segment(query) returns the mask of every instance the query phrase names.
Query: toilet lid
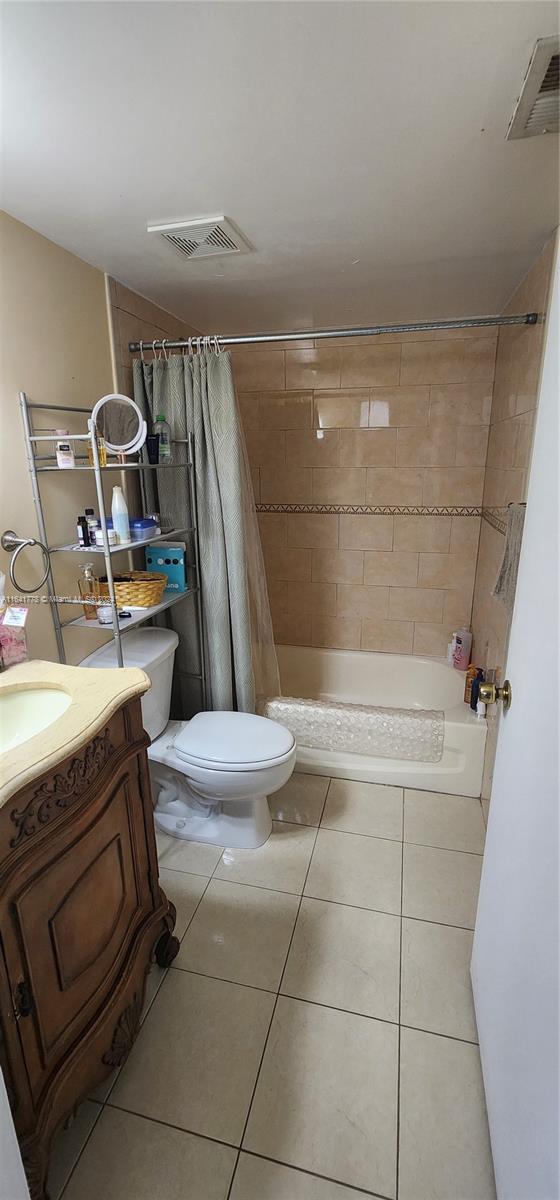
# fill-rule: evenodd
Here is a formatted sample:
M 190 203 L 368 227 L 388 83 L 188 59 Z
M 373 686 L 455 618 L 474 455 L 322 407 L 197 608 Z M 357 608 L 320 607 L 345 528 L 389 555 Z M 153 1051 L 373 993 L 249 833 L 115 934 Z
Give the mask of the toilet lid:
M 257 768 L 286 757 L 294 747 L 294 738 L 291 732 L 279 723 L 257 715 L 235 712 L 212 711 L 196 714 L 185 726 L 175 739 L 174 748 L 178 756 L 194 763 L 217 769 L 248 770 Z

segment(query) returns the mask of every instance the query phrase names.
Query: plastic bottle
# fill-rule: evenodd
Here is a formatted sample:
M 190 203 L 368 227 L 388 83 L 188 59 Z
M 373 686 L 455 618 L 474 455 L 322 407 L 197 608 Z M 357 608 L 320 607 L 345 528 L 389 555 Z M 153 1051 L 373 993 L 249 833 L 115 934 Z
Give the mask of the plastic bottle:
M 113 489 L 112 502 L 112 506 L 111 510 L 112 514 L 113 526 L 117 536 L 118 543 L 125 543 L 131 541 L 128 511 L 127 505 L 120 485 L 115 485 Z
M 60 469 L 73 469 L 75 465 L 75 459 L 73 447 L 71 441 L 63 440 L 68 437 L 69 431 L 64 429 L 57 429 L 56 432 L 58 439 L 63 439 L 56 442 L 56 452 L 57 464 Z
M 163 414 L 157 414 L 155 420 L 153 430 L 153 434 L 159 434 L 159 463 L 163 465 L 172 463 L 171 429 Z

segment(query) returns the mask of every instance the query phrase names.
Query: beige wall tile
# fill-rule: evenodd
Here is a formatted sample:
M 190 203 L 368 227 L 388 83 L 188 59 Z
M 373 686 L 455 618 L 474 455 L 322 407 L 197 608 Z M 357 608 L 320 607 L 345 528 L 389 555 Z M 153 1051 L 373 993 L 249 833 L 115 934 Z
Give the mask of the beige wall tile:
M 325 429 L 329 428 L 368 427 L 369 419 L 369 402 L 370 392 L 368 388 L 349 391 L 340 390 L 334 391 L 316 391 L 314 395 L 315 424 L 318 428 Z
M 311 391 L 295 392 L 291 393 L 270 391 L 265 391 L 259 394 L 259 414 L 260 428 L 273 430 L 280 429 L 304 429 L 311 428 L 313 424 L 313 395 Z
M 312 619 L 312 644 L 315 646 L 330 647 L 344 649 L 359 649 L 361 636 L 361 620 L 357 617 L 333 617 L 316 615 Z
M 259 503 L 261 498 L 260 493 L 260 469 L 257 467 L 250 467 L 250 475 L 255 503 Z
M 470 554 L 462 553 L 455 554 L 421 553 L 419 557 L 418 583 L 420 587 L 459 589 L 473 589 L 476 564 L 476 555 L 471 552 Z
M 341 350 L 341 387 L 349 387 L 395 385 L 399 383 L 399 373 L 401 357 L 401 348 L 399 344 L 379 345 L 368 346 L 356 345 Z
M 288 545 L 296 547 L 321 548 L 338 548 L 338 525 L 339 519 L 338 515 L 310 513 L 294 514 L 290 513 L 287 517 L 287 539 Z
M 484 503 L 485 507 L 506 507 L 509 503 L 523 502 L 526 495 L 526 472 L 520 468 L 514 468 L 503 470 L 488 467 L 485 474 Z
M 455 464 L 455 460 L 457 440 L 457 428 L 450 425 L 430 425 L 424 428 L 399 428 L 397 432 L 396 462 L 398 466 L 427 466 L 432 465 L 449 466 Z
M 514 467 L 517 437 L 517 424 L 513 418 L 499 421 L 491 427 L 489 436 L 487 460 L 488 467 L 505 469 Z
M 356 549 L 391 550 L 393 543 L 393 515 L 362 515 L 344 514 L 339 517 L 340 548 Z
M 302 349 L 286 351 L 286 386 L 287 390 L 296 389 L 319 388 L 337 388 L 340 384 L 340 351 L 337 347 L 331 346 L 314 349 Z
M 448 645 L 451 639 L 450 632 L 446 626 L 440 624 L 420 623 L 415 623 L 414 631 L 413 654 L 420 655 L 446 657 Z
M 245 437 L 250 464 L 258 466 L 283 466 L 286 460 L 285 433 L 276 431 L 273 435 L 269 432 L 256 430 L 246 430 Z
M 391 427 L 422 426 L 427 425 L 430 399 L 430 390 L 428 386 L 398 387 L 373 388 L 371 392 L 369 415 L 369 427 Z
M 260 409 L 260 397 L 259 393 L 251 393 L 237 392 L 237 399 L 239 412 L 244 431 L 246 436 L 248 430 L 256 430 L 261 429 L 259 407 Z
M 452 523 L 452 518 L 447 516 L 420 516 L 414 515 L 408 516 L 396 515 L 394 519 L 394 550 L 433 552 L 445 552 L 449 551 Z
M 433 385 L 430 390 L 430 422 L 446 422 L 456 425 L 489 425 L 492 405 L 492 379 L 482 383 L 465 383 L 442 385 Z
M 362 626 L 361 648 L 365 650 L 401 654 L 408 654 L 412 652 L 414 626 L 412 622 L 380 619 L 380 618 L 363 619 Z
M 397 441 L 397 429 L 342 429 L 340 433 L 340 464 L 344 466 L 394 466 Z
M 322 581 L 337 583 L 363 583 L 363 551 L 341 550 L 336 551 L 330 550 L 317 549 L 312 551 L 312 580 L 318 582 Z
M 367 468 L 366 503 L 370 505 L 413 505 L 422 504 L 423 478 L 423 468 Z
M 258 521 L 261 538 L 261 542 L 263 546 L 281 546 L 287 544 L 287 514 L 283 513 L 258 513 Z
M 275 580 L 298 581 L 311 581 L 311 550 L 290 548 L 283 546 L 265 546 L 263 550 L 267 577 Z
M 312 499 L 312 468 L 304 468 L 286 465 L 280 468 L 262 468 L 261 502 L 266 503 L 310 503 Z
M 445 592 L 429 588 L 399 587 L 391 587 L 389 601 L 389 614 L 391 620 L 404 620 L 439 623 L 443 618 L 443 605 Z
M 485 466 L 486 462 L 487 449 L 489 430 L 487 426 L 469 426 L 457 429 L 457 444 L 455 462 L 457 466 Z
M 232 363 L 233 373 L 236 389 L 242 392 L 276 390 L 284 388 L 285 382 L 284 359 L 284 352 L 275 350 L 263 350 L 247 352 L 243 350 L 239 350 L 232 353 Z
M 311 646 L 311 614 L 304 617 L 298 613 L 284 613 L 274 615 L 273 626 L 275 641 L 281 644 Z
M 317 582 L 304 582 L 296 584 L 287 583 L 284 601 L 285 611 L 299 613 L 303 616 L 311 614 L 336 615 L 337 609 L 336 585 L 331 583 Z
M 482 337 L 478 338 L 438 342 L 412 342 L 403 345 L 400 384 L 443 384 L 473 382 L 489 382 L 493 379 L 496 344 L 495 338 Z
M 521 468 L 527 470 L 530 466 L 532 452 L 535 420 L 535 411 L 530 411 L 514 418 L 517 429 L 517 435 L 515 448 L 514 465 L 517 468 Z
M 366 479 L 366 468 L 338 467 L 340 468 L 313 468 L 312 497 L 314 503 L 351 504 L 361 504 L 365 503 Z
M 292 465 L 325 467 L 338 465 L 339 459 L 339 430 L 309 430 L 288 431 L 285 435 L 274 435 L 286 437 L 286 461 Z
M 274 618 L 279 614 L 287 611 L 287 599 L 289 583 L 286 581 L 267 578 L 267 588 L 272 617 Z M 298 588 L 304 585 L 298 584 Z
M 418 554 L 405 551 L 393 551 L 389 552 L 377 551 L 365 552 L 364 567 L 364 582 L 369 585 L 377 584 L 399 586 L 416 586 L 418 573 Z
M 481 517 L 454 516 L 451 521 L 451 534 L 449 550 L 456 553 L 477 553 L 480 534 Z
M 476 506 L 481 504 L 484 484 L 484 468 L 464 467 L 443 468 L 431 467 L 424 469 L 423 501 L 425 505 L 459 505 Z
M 342 616 L 374 617 L 378 616 L 388 618 L 389 588 L 381 586 L 365 586 L 358 584 L 337 585 L 337 613 Z
M 459 627 L 470 627 L 472 610 L 472 590 L 464 589 L 450 589 L 445 592 L 443 612 L 443 623 L 452 631 Z

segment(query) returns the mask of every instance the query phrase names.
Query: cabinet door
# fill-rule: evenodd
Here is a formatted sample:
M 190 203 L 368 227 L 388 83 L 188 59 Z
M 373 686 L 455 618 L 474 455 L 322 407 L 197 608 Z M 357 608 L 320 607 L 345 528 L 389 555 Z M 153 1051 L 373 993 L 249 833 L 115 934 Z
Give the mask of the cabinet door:
M 153 909 L 143 809 L 139 793 L 138 760 L 131 759 L 85 811 L 82 817 L 60 836 L 55 850 L 42 851 L 32 872 L 25 870 L 25 883 L 11 887 L 11 916 L 20 951 L 24 977 L 30 986 L 32 1002 L 30 1015 L 19 1020 L 20 1033 L 34 1095 L 63 1053 L 81 1033 L 110 992 L 119 973 L 123 970 L 137 929 Z

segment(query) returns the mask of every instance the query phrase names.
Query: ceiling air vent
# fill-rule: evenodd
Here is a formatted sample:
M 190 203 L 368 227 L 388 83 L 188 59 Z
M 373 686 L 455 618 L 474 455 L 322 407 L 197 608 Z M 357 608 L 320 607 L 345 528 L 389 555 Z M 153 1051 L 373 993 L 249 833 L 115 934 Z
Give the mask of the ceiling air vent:
M 238 254 L 248 252 L 251 248 L 230 220 L 221 214 L 213 217 L 162 224 L 151 224 L 147 226 L 148 233 L 157 233 L 179 253 L 187 259 L 198 259 L 212 256 Z
M 510 125 L 506 136 L 508 140 L 524 138 L 540 134 L 558 131 L 560 106 L 559 87 L 560 39 L 556 36 L 538 40 L 535 46 Z

